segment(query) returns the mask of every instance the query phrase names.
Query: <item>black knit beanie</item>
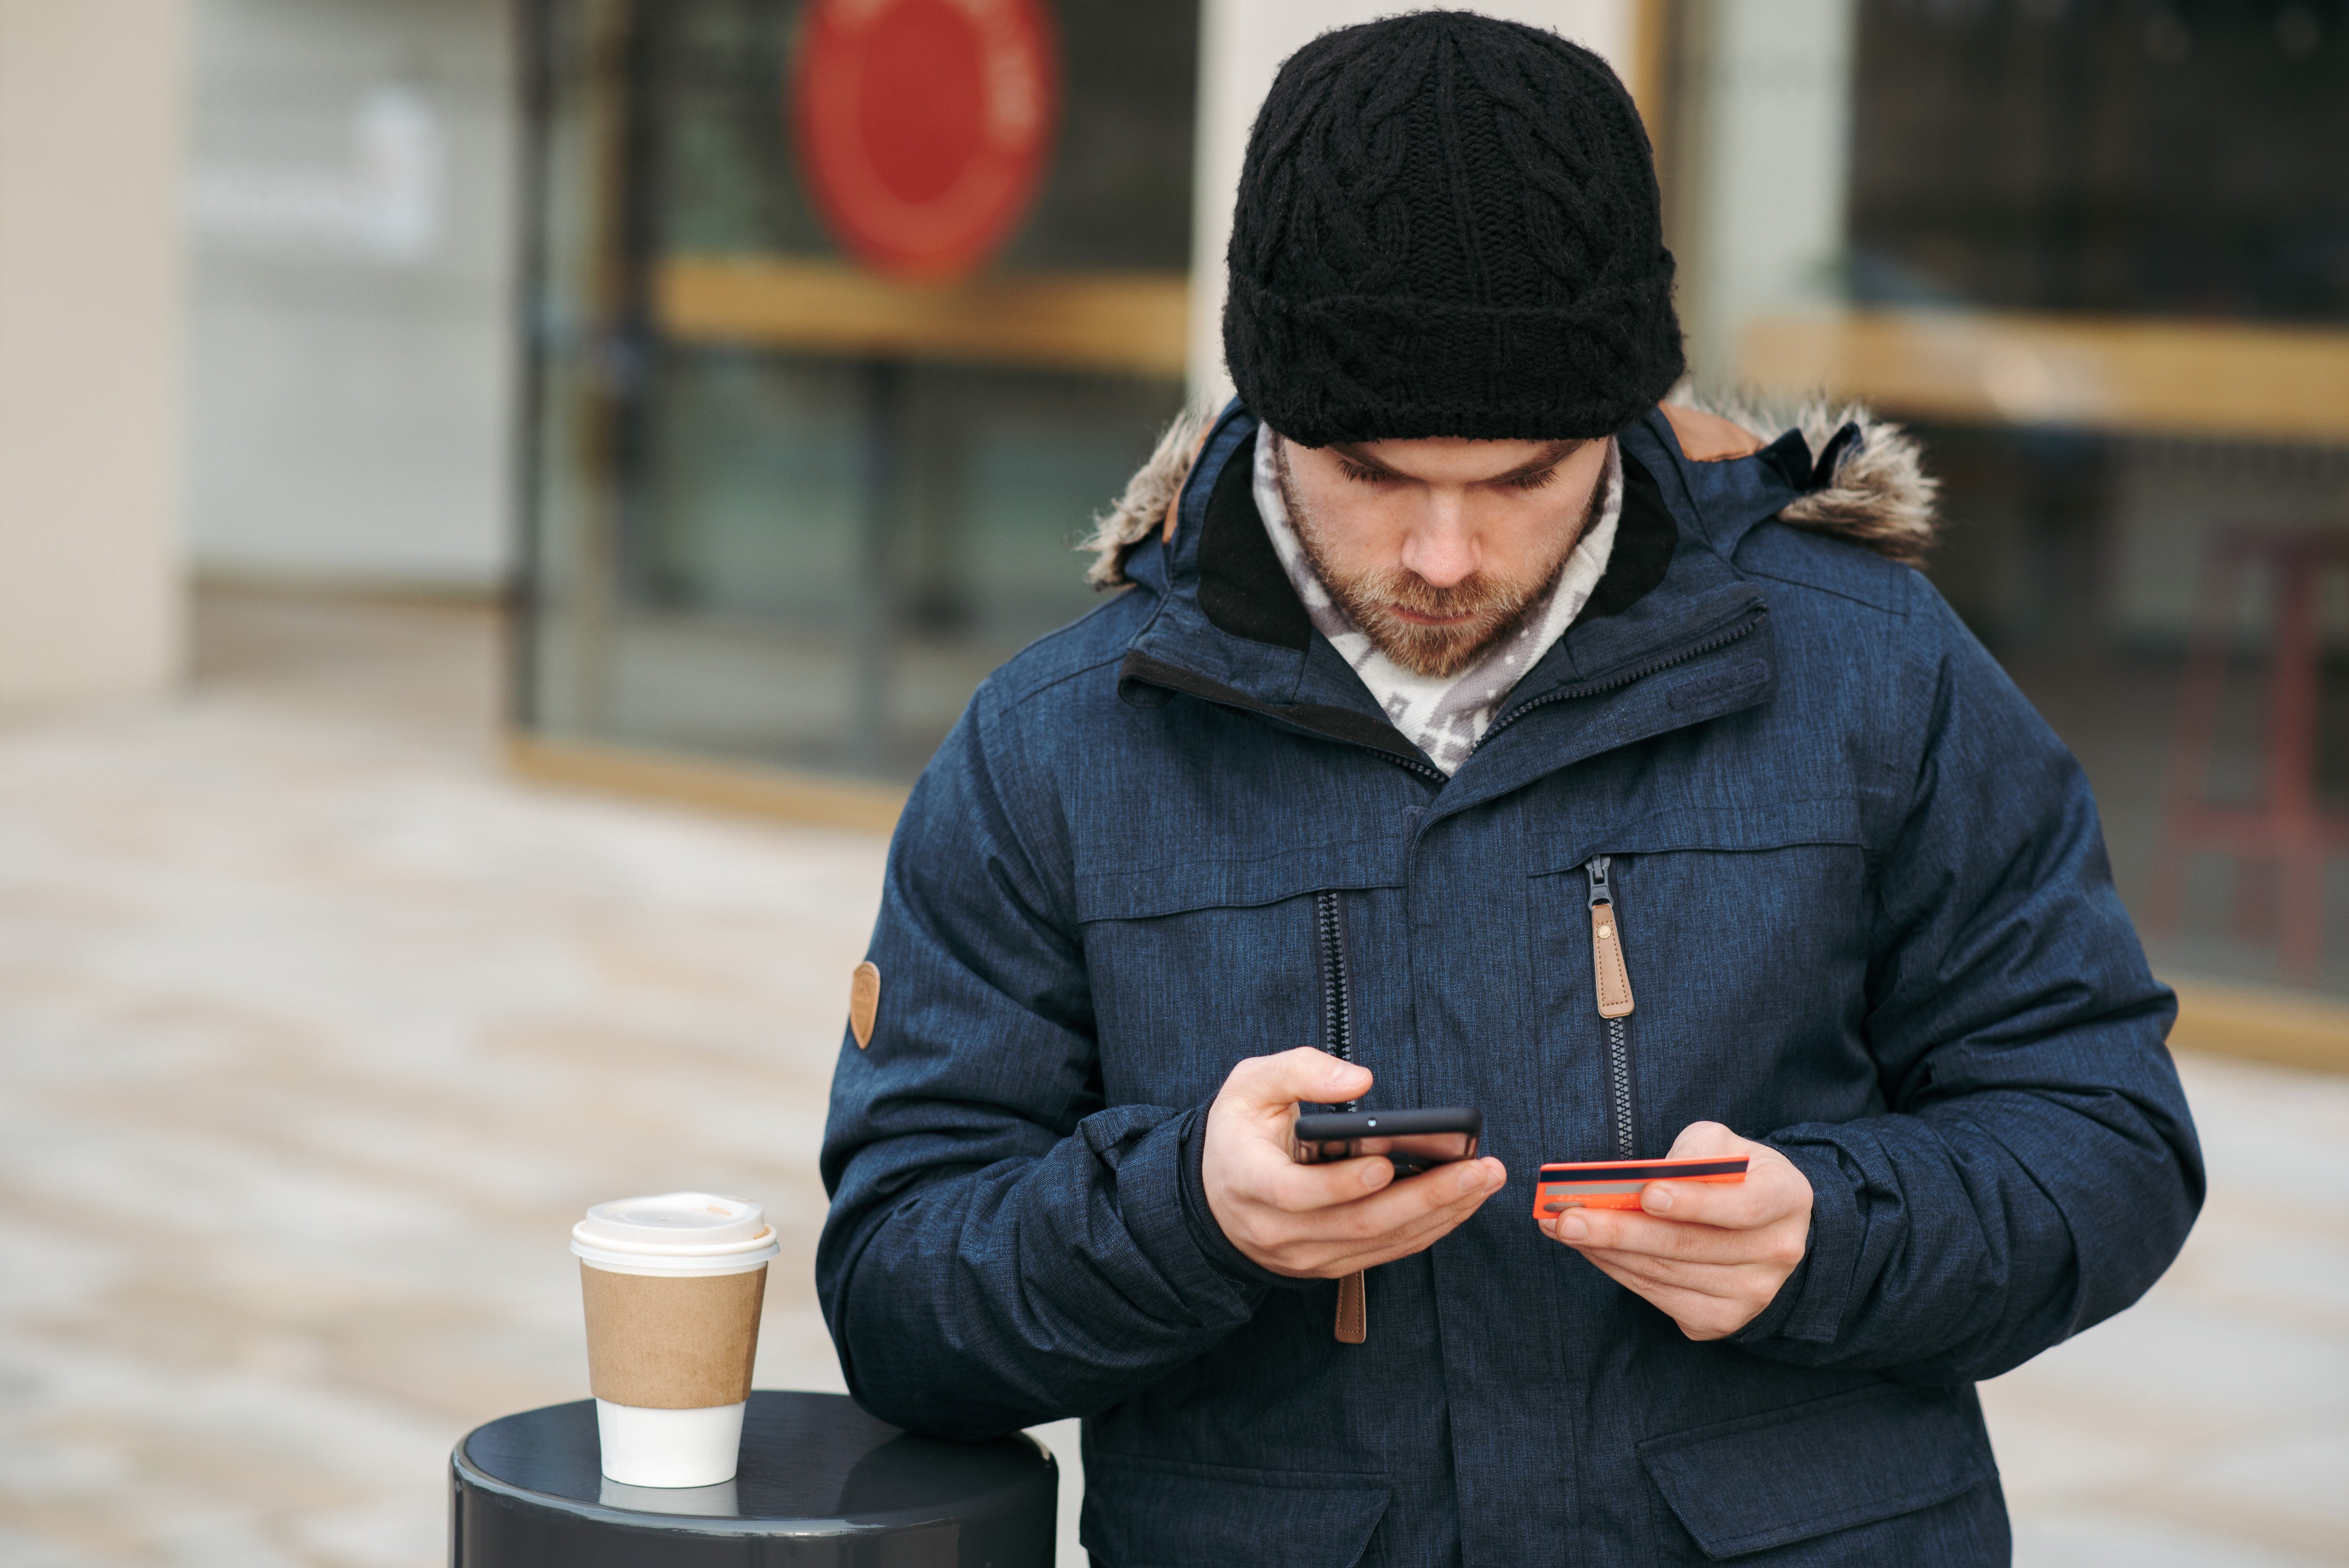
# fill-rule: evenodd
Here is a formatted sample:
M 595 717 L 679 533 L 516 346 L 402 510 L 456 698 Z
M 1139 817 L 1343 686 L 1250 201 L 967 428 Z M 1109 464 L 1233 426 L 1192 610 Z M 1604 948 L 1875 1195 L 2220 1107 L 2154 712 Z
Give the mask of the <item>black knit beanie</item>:
M 1651 150 L 1630 97 L 1602 58 L 1547 31 L 1463 12 L 1422 12 L 1330 32 L 1302 47 L 1283 65 L 1250 134 L 1234 220 L 1224 329 L 1226 360 L 1243 402 L 1273 429 L 1306 444 L 1435 436 L 1543 439 L 1610 435 L 1661 399 L 1685 367 Z

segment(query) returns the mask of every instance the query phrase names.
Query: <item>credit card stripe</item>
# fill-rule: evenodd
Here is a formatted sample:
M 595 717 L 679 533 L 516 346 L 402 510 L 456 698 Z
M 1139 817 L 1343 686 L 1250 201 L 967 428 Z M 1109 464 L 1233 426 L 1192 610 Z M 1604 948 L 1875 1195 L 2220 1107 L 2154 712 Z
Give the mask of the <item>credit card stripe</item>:
M 1722 1161 L 1651 1163 L 1630 1163 L 1568 1168 L 1544 1167 L 1537 1178 L 1540 1185 L 1585 1185 L 1596 1182 L 1638 1181 L 1715 1175 L 1744 1174 L 1748 1169 L 1749 1161 L 1744 1158 Z

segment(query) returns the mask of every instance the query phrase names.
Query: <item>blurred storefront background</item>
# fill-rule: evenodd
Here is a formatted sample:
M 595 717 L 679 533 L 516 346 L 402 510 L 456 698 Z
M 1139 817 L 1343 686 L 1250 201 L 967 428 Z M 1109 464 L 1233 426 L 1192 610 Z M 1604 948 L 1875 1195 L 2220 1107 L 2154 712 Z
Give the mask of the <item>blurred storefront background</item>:
M 1064 0 L 1050 8 L 1001 0 L 993 8 L 1014 38 L 990 59 L 979 6 L 905 0 L 874 57 L 802 63 L 812 7 L 767 0 L 549 0 L 526 7 L 537 181 L 529 325 L 533 358 L 527 622 L 522 629 L 521 724 L 534 734 L 898 779 L 919 769 L 986 671 L 1090 603 L 1067 537 L 1121 487 L 1183 397 L 1198 19 L 1196 5 Z M 887 252 L 861 258 L 842 242 L 897 221 L 960 232 L 960 207 L 1002 242 L 983 273 L 947 254 L 940 279 Z M 988 119 L 1011 115 L 1041 129 L 1012 151 L 1034 186 L 1009 224 L 988 225 Z M 844 199 L 822 206 L 823 129 L 809 118 L 827 72 L 847 76 L 849 122 L 835 134 Z M 895 149 L 878 110 L 895 90 L 922 122 Z
M 1069 551 L 1184 399 L 1220 397 L 1220 256 L 1247 126 L 1279 58 L 1315 32 L 1381 8 L 1348 0 L 97 0 L 66 8 L 0 4 L 0 686 L 26 700 L 163 689 L 175 676 L 181 558 L 203 579 L 497 595 L 512 605 L 510 755 L 526 771 L 882 826 L 984 672 L 1093 601 Z M 2330 0 L 1522 0 L 1498 8 L 1589 43 L 1632 85 L 1657 148 L 1698 394 L 1778 411 L 1812 393 L 1862 399 L 1924 430 L 1950 523 L 1930 573 L 2086 764 L 2103 803 L 2116 875 L 2164 969 L 2232 1008 L 2272 1056 L 2325 1055 L 2339 1018 L 2268 1006 L 2349 991 L 2349 4 Z M 64 504 L 84 524 L 68 538 L 28 523 Z
M 1860 398 L 1925 430 L 1951 523 L 1932 575 L 2083 758 L 2104 800 L 2116 873 L 2164 967 L 2222 981 L 2349 990 L 2349 717 L 2341 665 L 2349 586 L 2349 13 L 2337 4 L 2162 5 L 2137 0 L 1680 0 L 1523 7 L 1609 53 L 1636 90 L 1658 146 L 1700 394 L 1784 406 L 1815 392 Z M 853 814 L 858 795 L 815 780 L 901 781 L 916 771 L 985 670 L 1090 602 L 1065 552 L 1185 394 L 1222 390 L 1214 333 L 1220 219 L 1260 78 L 1289 46 L 1359 7 L 1292 7 L 1275 29 L 1247 6 L 1067 1 L 1037 10 L 1061 88 L 1054 140 L 1031 207 L 970 277 L 908 281 L 854 252 L 812 195 L 802 67 L 809 8 L 794 0 L 541 0 L 526 8 L 532 147 L 528 531 L 515 715 L 533 765 L 619 777 L 617 748 L 770 769 L 779 799 Z M 932 114 L 929 79 L 909 76 L 904 115 Z
M 2158 5 L 2064 0 L 1962 4 L 1868 0 L 1797 39 L 1775 27 L 1769 5 L 1683 8 L 1671 171 L 1704 381 L 1783 397 L 1819 388 L 1863 398 L 1923 430 L 1949 523 L 1931 576 L 2078 755 L 2096 785 L 2117 880 L 2165 972 L 2342 991 L 2349 981 L 2349 721 L 2342 653 L 2349 603 L 2349 173 L 2331 150 L 2349 144 L 2349 12 L 2335 4 Z M 1790 96 L 1789 47 L 1816 73 Z M 1799 124 L 1820 139 L 1806 154 L 1784 139 Z
M 186 536 L 196 563 L 210 577 L 285 584 L 481 593 L 503 583 L 514 568 L 510 469 L 517 356 L 512 306 L 518 214 L 513 186 L 518 114 L 512 21 L 498 0 L 198 0 L 191 12 L 188 141 L 181 201 L 187 237 Z

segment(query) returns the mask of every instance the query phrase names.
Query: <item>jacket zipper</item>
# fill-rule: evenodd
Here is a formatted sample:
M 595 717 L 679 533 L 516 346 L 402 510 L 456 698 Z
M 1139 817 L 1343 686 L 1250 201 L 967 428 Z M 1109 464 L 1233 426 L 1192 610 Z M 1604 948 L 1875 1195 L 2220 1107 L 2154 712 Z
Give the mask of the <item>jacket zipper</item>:
M 1495 722 L 1475 744 L 1477 750 L 1526 713 L 1556 702 L 1598 695 L 1619 688 L 1727 646 L 1753 632 L 1767 614 L 1767 606 L 1756 606 L 1753 615 L 1719 634 L 1674 653 L 1593 683 L 1560 689 L 1530 700 Z
M 1322 890 L 1315 893 L 1314 912 L 1321 995 L 1321 1048 L 1342 1060 L 1351 1061 L 1353 1023 L 1340 894 L 1335 890 Z M 1338 1280 L 1333 1335 L 1340 1344 L 1360 1345 L 1367 1339 L 1366 1278 L 1361 1270 Z M 1340 1108 L 1348 1113 L 1359 1109 L 1359 1100 L 1349 1100 Z
M 1634 1081 L 1627 1020 L 1635 1008 L 1609 872 L 1610 856 L 1594 855 L 1584 866 L 1589 883 L 1588 902 L 1592 922 L 1595 992 L 1599 1013 L 1608 1028 L 1607 1078 L 1615 1159 L 1637 1159 Z
M 1321 1048 L 1342 1060 L 1352 1060 L 1353 1024 L 1341 906 L 1337 890 L 1324 890 L 1315 893 L 1315 923 L 1319 951 L 1321 998 Z M 1350 1112 L 1358 1109 L 1359 1102 L 1349 1100 L 1340 1109 Z

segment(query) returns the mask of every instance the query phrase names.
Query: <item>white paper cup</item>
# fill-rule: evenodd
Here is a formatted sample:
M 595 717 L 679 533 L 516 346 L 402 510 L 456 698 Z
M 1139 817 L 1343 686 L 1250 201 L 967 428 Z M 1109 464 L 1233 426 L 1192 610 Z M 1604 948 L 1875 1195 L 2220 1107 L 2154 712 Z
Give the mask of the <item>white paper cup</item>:
M 573 1232 L 572 1250 L 581 1260 L 592 1387 L 596 1398 L 603 1475 L 625 1485 L 657 1488 L 702 1488 L 730 1481 L 736 1474 L 767 1264 L 781 1250 L 759 1204 L 702 1192 L 679 1192 L 596 1204 Z
M 697 1408 L 666 1408 L 624 1406 L 598 1398 L 596 1404 L 604 1476 L 630 1487 L 669 1489 L 710 1487 L 733 1480 L 739 1467 L 739 1450 L 747 1402 Z

